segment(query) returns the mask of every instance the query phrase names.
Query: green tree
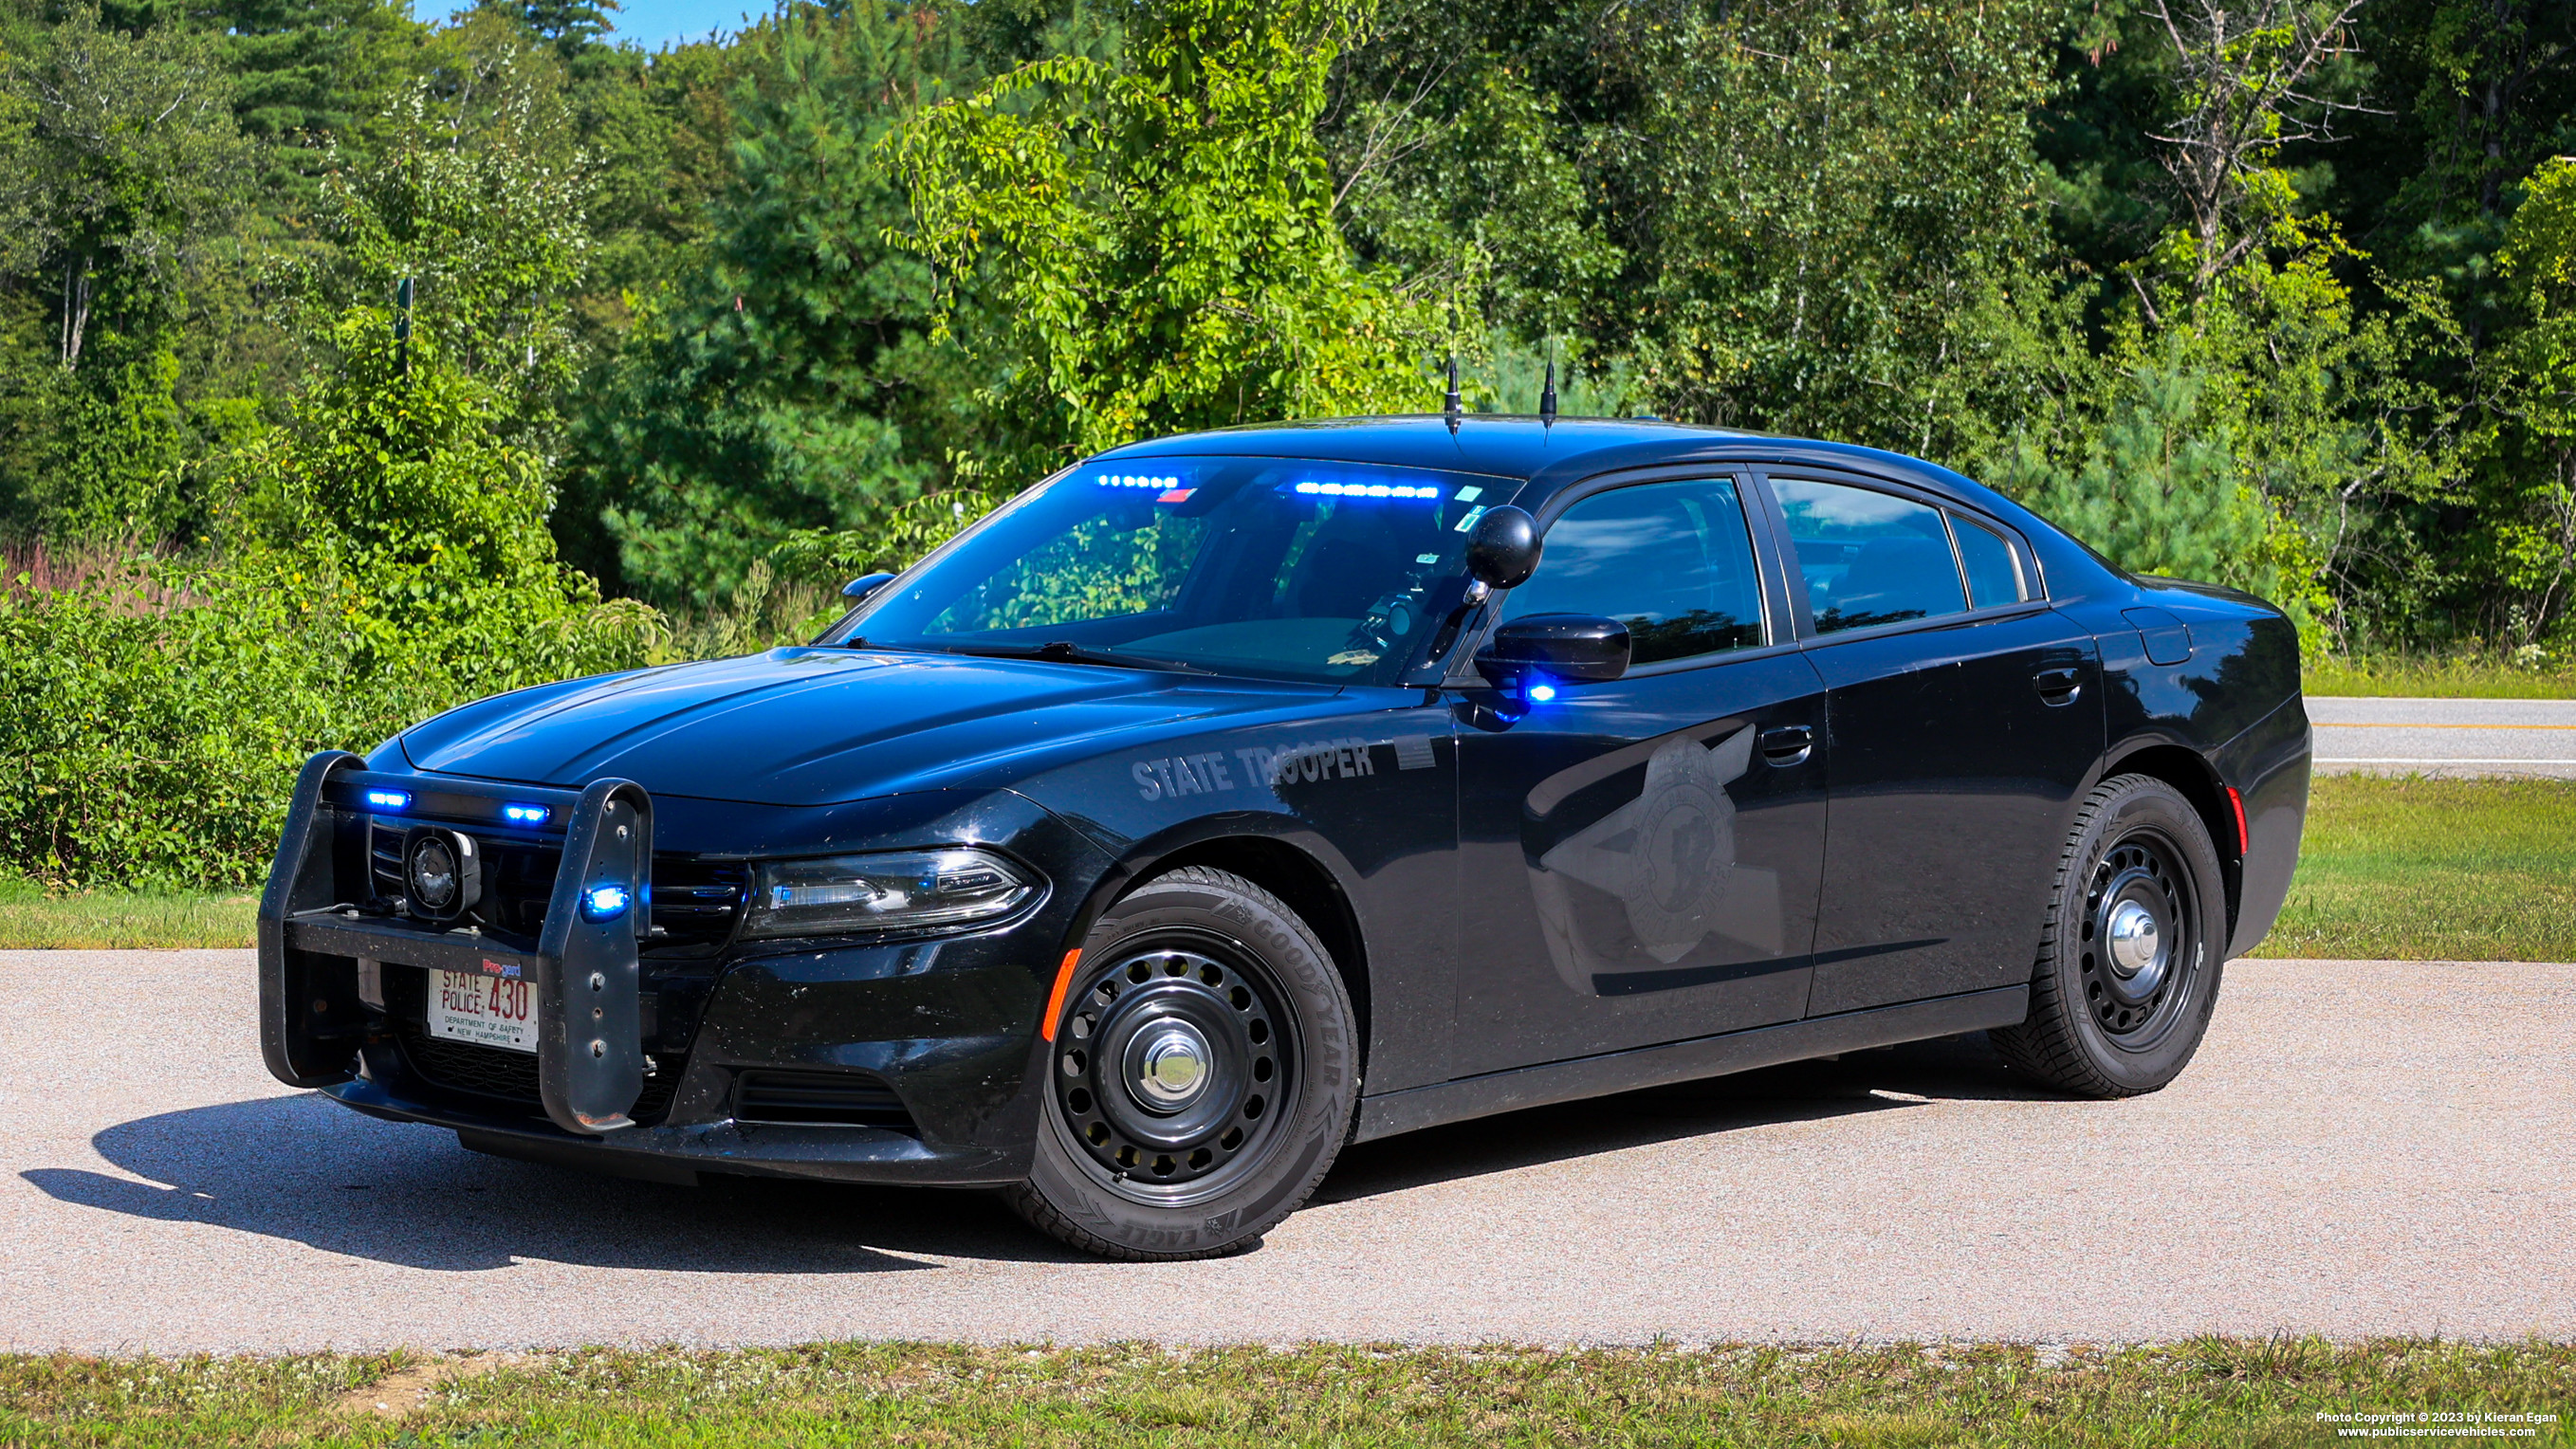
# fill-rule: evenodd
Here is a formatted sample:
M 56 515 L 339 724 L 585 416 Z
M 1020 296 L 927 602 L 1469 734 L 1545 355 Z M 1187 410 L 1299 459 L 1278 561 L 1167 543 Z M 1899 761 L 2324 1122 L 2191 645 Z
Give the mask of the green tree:
M 423 84 L 406 100 L 399 130 L 377 157 L 360 159 L 325 178 L 318 232 L 329 246 L 299 281 L 305 328 L 315 332 L 327 363 L 342 332 L 330 321 L 354 306 L 391 304 L 405 278 L 415 283 L 415 328 L 456 367 L 510 398 L 514 436 L 537 447 L 551 446 L 562 394 L 581 365 L 571 300 L 586 271 L 588 181 L 562 144 L 563 110 L 553 87 L 521 77 L 515 58 L 504 53 L 479 80 L 485 105 L 470 116 Z
M 725 597 L 774 546 L 796 529 L 858 528 L 935 482 L 945 450 L 963 444 L 961 359 L 931 340 L 933 289 L 929 265 L 889 237 L 909 213 L 879 147 L 905 110 L 936 98 L 964 62 L 940 13 L 859 6 L 839 11 L 795 3 L 744 37 L 730 113 L 732 180 L 706 209 L 707 235 L 689 270 L 648 301 L 634 338 L 595 388 L 576 441 L 568 513 L 604 517 L 627 583 L 655 598 L 702 607 Z
M 400 101 L 419 65 L 424 30 L 397 0 L 221 0 L 197 13 L 195 24 L 214 33 L 233 83 L 233 106 L 239 129 L 264 148 L 263 182 L 273 191 L 262 210 L 289 226 L 314 201 L 319 180 L 335 153 L 364 152 L 375 136 L 380 119 Z
M 1597 128 L 1602 184 L 1620 208 L 1611 233 L 1632 261 L 1619 281 L 1643 381 L 1660 412 L 1694 420 L 1824 434 L 1965 462 L 1994 446 L 2054 367 L 2065 338 L 2050 280 L 2029 114 L 2052 88 L 2045 50 L 2056 12 L 2039 2 L 1952 6 L 1888 0 L 1765 0 L 1714 10 L 1676 4 L 1623 12 L 1604 47 L 1602 90 L 1625 100 Z
M 1468 347 L 1472 361 L 1494 363 L 1479 353 L 1518 351 L 1518 339 L 1553 339 L 1593 320 L 1624 260 L 1587 195 L 1578 142 L 1565 119 L 1566 100 L 1542 87 L 1550 56 L 1529 54 L 1528 36 L 1494 26 L 1486 13 L 1425 0 L 1398 0 L 1381 8 L 1363 39 L 1336 60 L 1318 129 L 1335 185 L 1335 217 L 1363 262 L 1391 267 L 1417 288 L 1473 289 L 1482 315 L 1501 332 L 1494 344 Z
M 2282 579 L 2262 558 L 2270 521 L 2260 495 L 2244 485 L 2225 428 L 2213 425 L 2202 407 L 2208 379 L 2182 348 L 2172 348 L 2160 364 L 2142 364 L 2125 372 L 2103 418 L 2074 459 L 2048 460 L 2026 443 L 1992 480 L 2121 565 L 2135 572 L 2228 583 L 2265 594 L 2278 594 Z
M 2543 163 L 2532 175 L 2510 222 L 2497 260 L 2529 319 L 2508 342 L 2509 391 L 2501 402 L 2515 426 L 2498 439 L 2501 467 L 2484 470 L 2484 538 L 2473 556 L 2498 586 L 2496 630 L 2515 646 L 2530 647 L 2566 634 L 2576 570 L 2576 157 L 2560 156 Z
M 1432 395 L 1423 364 L 1440 344 L 1436 308 L 1353 258 L 1332 216 L 1333 186 L 1314 132 L 1330 64 L 1364 17 L 1359 0 L 1137 0 L 1125 8 L 1121 60 L 1067 54 L 1014 69 L 969 98 L 929 108 L 906 129 L 898 147 L 925 255 L 939 265 L 947 296 L 987 295 L 1000 321 L 980 350 L 1009 369 L 994 393 L 996 423 L 1023 440 L 1002 473 L 1027 476 L 1052 462 L 1141 436 L 1245 421 L 1417 408 Z
M 132 37 L 101 25 L 96 9 L 79 6 L 11 63 L 8 88 L 21 98 L 25 126 L 4 185 L 23 229 L 12 239 L 8 329 L 17 342 L 0 364 L 0 504 L 19 524 L 56 537 L 160 536 L 184 512 L 175 470 L 191 454 L 191 419 L 180 404 L 178 328 L 189 314 L 188 291 L 235 222 L 251 152 L 233 123 L 228 79 L 208 38 L 165 29 Z

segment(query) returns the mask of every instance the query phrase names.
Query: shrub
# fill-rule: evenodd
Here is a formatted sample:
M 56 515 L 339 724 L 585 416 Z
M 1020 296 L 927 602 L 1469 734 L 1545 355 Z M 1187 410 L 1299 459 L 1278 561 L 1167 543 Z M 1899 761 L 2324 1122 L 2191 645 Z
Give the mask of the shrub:
M 226 495 L 211 561 L 134 560 L 128 570 L 45 590 L 24 572 L 0 597 L 0 864 L 58 887 L 249 884 L 264 871 L 299 762 L 320 747 L 365 748 L 417 720 L 468 699 L 526 685 L 640 664 L 662 627 L 659 615 L 633 602 L 601 603 L 593 582 L 555 562 L 537 460 L 499 440 L 504 405 L 489 388 L 444 368 L 424 348 L 407 375 L 397 368 L 381 319 L 354 313 L 340 327 L 345 368 L 300 399 L 289 426 L 236 453 L 224 475 Z

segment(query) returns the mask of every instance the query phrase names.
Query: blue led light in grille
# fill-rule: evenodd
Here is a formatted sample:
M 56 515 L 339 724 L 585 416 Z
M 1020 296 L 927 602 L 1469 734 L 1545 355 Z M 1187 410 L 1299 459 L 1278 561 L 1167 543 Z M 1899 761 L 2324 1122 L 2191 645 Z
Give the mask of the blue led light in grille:
M 547 807 L 529 804 L 509 803 L 504 806 L 502 813 L 507 821 L 531 826 L 543 824 L 549 817 L 550 811 Z
M 385 789 L 370 789 L 365 792 L 364 798 L 367 805 L 375 809 L 393 811 L 407 809 L 413 798 L 408 792 Z
M 626 910 L 630 901 L 630 893 L 624 885 L 610 884 L 592 887 L 583 894 L 583 915 L 591 921 L 604 921 L 614 919 Z

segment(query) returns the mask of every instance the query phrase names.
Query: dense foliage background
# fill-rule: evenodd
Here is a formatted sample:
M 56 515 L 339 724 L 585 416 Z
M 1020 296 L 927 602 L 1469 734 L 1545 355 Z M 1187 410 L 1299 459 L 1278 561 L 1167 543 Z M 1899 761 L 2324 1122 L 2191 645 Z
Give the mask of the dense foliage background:
M 1494 0 L 1471 7 L 1425 0 L 791 0 L 738 34 L 650 53 L 609 43 L 607 0 L 498 0 L 434 27 L 389 0 L 0 0 L 0 865 L 63 886 L 122 879 L 221 884 L 256 876 L 293 761 L 319 744 L 363 746 L 447 702 L 566 674 L 760 646 L 807 625 L 839 577 L 908 558 L 1060 461 L 1131 436 L 1282 416 L 1435 407 L 1441 358 L 1460 354 L 1474 406 L 1528 411 L 1547 358 L 1567 367 L 1566 406 L 1847 438 L 1936 458 L 2023 498 L 2130 567 L 2235 582 L 2291 605 L 2318 651 L 2466 650 L 2547 667 L 2576 642 L 2576 6 L 2544 0 Z

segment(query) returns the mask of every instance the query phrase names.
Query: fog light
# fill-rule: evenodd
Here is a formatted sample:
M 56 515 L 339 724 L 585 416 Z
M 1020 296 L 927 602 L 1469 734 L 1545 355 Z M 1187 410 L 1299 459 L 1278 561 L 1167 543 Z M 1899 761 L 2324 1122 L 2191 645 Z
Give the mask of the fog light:
M 457 920 L 480 903 L 480 856 L 473 838 L 460 832 L 417 824 L 407 832 L 403 847 L 404 879 L 410 913 L 421 919 L 442 923 Z

